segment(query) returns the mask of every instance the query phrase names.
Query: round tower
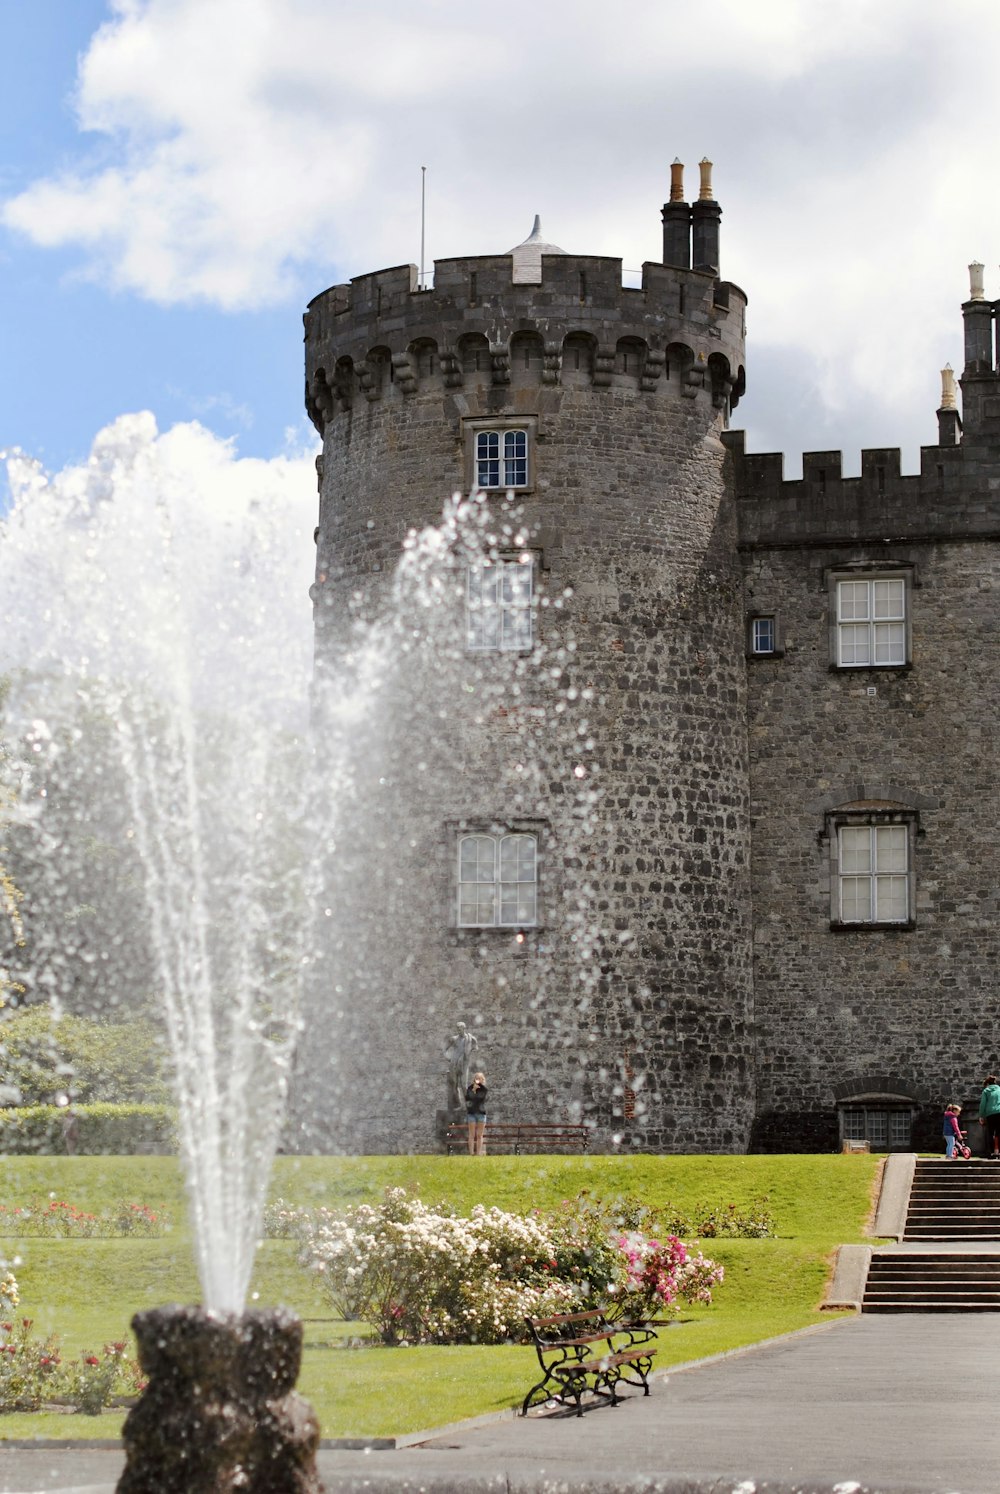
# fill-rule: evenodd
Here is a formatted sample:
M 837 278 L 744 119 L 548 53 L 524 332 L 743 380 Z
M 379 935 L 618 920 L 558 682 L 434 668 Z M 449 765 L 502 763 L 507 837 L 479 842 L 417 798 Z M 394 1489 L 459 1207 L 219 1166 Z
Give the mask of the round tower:
M 363 275 L 318 295 L 305 316 L 307 410 L 323 437 L 315 601 L 318 673 L 335 673 L 351 620 L 383 608 L 408 531 L 438 521 L 448 495 L 482 490 L 491 548 L 485 565 L 468 564 L 454 618 L 458 687 L 466 707 L 430 714 L 393 771 L 379 771 L 374 808 L 352 787 L 351 844 L 368 837 L 393 874 L 350 866 L 350 913 L 339 918 L 339 953 L 316 987 L 303 1072 L 306 1110 L 316 1118 L 311 1144 L 371 1150 L 433 1149 L 446 1108 L 442 1047 L 461 1018 L 477 1037 L 497 1121 L 587 1120 L 599 1149 L 744 1150 L 754 1109 L 744 639 L 732 488 L 720 435 L 743 388 L 745 295 L 719 276 L 719 217 L 706 161 L 698 203 L 686 204 L 677 164 L 664 217 L 664 263 L 644 263 L 640 286 L 624 286 L 620 259 L 566 253 L 543 240 L 540 225 L 511 253 L 437 261 L 432 289 L 421 289 L 413 265 Z M 557 675 L 591 797 L 574 833 L 567 782 L 546 763 L 528 795 L 510 792 L 528 736 L 549 741 L 568 717 L 521 665 L 540 650 L 547 689 Z M 390 968 L 372 978 L 372 964 L 391 946 Z M 436 691 L 433 672 L 420 677 L 424 701 Z M 556 915 L 576 908 L 577 926 Z

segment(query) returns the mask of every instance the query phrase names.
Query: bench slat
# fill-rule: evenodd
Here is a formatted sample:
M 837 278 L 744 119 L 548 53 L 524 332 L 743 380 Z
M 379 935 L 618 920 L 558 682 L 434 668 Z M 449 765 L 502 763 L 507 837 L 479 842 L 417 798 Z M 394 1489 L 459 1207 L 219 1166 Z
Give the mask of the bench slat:
M 590 1310 L 571 1313 L 556 1314 L 545 1317 L 535 1317 L 530 1319 L 531 1323 L 538 1326 L 549 1326 L 554 1324 L 579 1322 L 589 1319 L 600 1320 L 603 1324 L 605 1320 L 603 1312 L 598 1310 Z
M 641 1386 L 645 1396 L 649 1394 L 649 1375 L 656 1350 L 653 1331 L 609 1323 L 603 1309 L 557 1314 L 542 1318 L 526 1317 L 543 1375 L 541 1380 L 529 1390 L 522 1404 L 522 1415 L 537 1401 L 551 1399 L 574 1403 L 577 1416 L 582 1415 L 582 1396 L 586 1390 L 617 1405 L 617 1384 L 623 1383 Z M 544 1330 L 594 1323 L 593 1331 L 581 1331 L 574 1337 L 545 1337 Z M 606 1343 L 609 1352 L 599 1357 L 583 1357 L 588 1345 L 599 1341 Z M 624 1346 L 615 1346 L 615 1338 L 627 1340 Z M 623 1373 L 623 1367 L 635 1374 Z
M 584 1124 L 564 1122 L 522 1123 L 487 1122 L 485 1132 L 487 1146 L 512 1146 L 516 1152 L 522 1148 L 530 1151 L 532 1147 L 564 1146 L 588 1150 L 591 1129 Z M 445 1141 L 449 1151 L 453 1146 L 464 1147 L 468 1137 L 468 1122 L 450 1122 L 446 1128 Z

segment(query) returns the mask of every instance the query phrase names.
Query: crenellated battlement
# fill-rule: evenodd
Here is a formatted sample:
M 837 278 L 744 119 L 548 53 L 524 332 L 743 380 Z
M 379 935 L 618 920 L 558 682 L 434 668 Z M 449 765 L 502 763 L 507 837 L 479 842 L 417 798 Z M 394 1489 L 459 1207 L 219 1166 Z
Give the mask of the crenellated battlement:
M 792 547 L 811 543 L 834 544 L 902 538 L 995 537 L 1000 531 L 1000 495 L 992 484 L 997 470 L 981 446 L 970 443 L 922 446 L 919 472 L 902 475 L 900 448 L 874 448 L 861 451 L 861 475 L 843 478 L 841 451 L 804 452 L 802 478 L 786 480 L 782 453 L 746 453 L 744 431 L 724 432 L 723 439 L 734 457 L 740 540 L 743 547 Z
M 704 390 L 718 408 L 733 409 L 744 389 L 745 294 L 738 287 L 702 270 L 645 263 L 640 287 L 623 287 L 621 258 L 542 253 L 538 278 L 527 283 L 517 275 L 514 254 L 436 261 L 433 289 L 420 289 L 415 265 L 391 267 L 330 288 L 311 302 L 305 316 L 307 409 L 318 430 L 361 399 L 405 398 L 425 389 L 459 390 L 470 383 L 498 388 L 531 382 L 554 388 L 565 382 L 611 388 L 623 382 L 653 396 L 674 386 L 682 396 L 696 397 Z

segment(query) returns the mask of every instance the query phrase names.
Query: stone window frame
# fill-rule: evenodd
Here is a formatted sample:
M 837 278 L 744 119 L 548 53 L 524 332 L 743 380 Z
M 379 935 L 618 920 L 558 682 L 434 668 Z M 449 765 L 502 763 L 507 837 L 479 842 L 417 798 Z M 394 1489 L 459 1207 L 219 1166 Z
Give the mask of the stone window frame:
M 784 656 L 785 650 L 781 614 L 776 610 L 755 610 L 746 614 L 746 634 L 745 647 L 746 657 L 751 660 L 770 659 Z M 762 649 L 755 646 L 756 636 L 755 624 L 768 621 L 771 625 L 772 637 L 772 648 Z
M 521 495 L 533 492 L 537 484 L 536 463 L 538 435 L 538 417 L 533 414 L 501 417 L 466 419 L 463 423 L 465 458 L 465 487 L 467 492 L 481 492 L 492 494 L 510 492 Z M 524 483 L 508 486 L 502 483 L 487 487 L 481 487 L 478 480 L 477 446 L 479 435 L 495 432 L 501 436 L 521 431 L 525 434 L 526 460 L 526 479 Z M 502 466 L 504 458 L 501 450 L 500 461 Z
M 906 562 L 890 563 L 865 560 L 831 567 L 827 571 L 830 669 L 836 673 L 853 674 L 867 670 L 883 673 L 904 671 L 912 668 L 912 596 L 917 583 L 915 565 Z M 870 585 L 880 581 L 902 581 L 904 590 L 903 618 L 886 620 L 903 622 L 903 659 L 877 663 L 873 658 L 859 663 L 841 661 L 840 584 L 848 582 L 866 582 Z M 873 617 L 869 619 L 872 630 L 877 620 Z
M 916 928 L 916 859 L 917 839 L 921 833 L 919 811 L 915 808 L 884 802 L 856 802 L 828 810 L 826 816 L 825 835 L 829 843 L 830 871 L 830 928 L 837 932 L 876 931 L 880 932 L 907 931 Z M 874 829 L 903 826 L 906 830 L 907 863 L 905 872 L 907 909 L 905 918 L 844 919 L 842 912 L 843 879 L 850 874 L 840 872 L 841 831 L 846 828 L 867 828 Z M 873 870 L 871 876 L 877 878 L 877 872 Z
M 450 924 L 459 937 L 498 937 L 515 940 L 518 945 L 524 945 L 528 939 L 535 941 L 545 928 L 543 919 L 546 889 L 546 851 L 550 835 L 550 827 L 547 821 L 533 818 L 512 817 L 508 819 L 469 819 L 449 823 L 447 828 L 453 867 L 450 899 L 451 911 Z M 464 840 L 474 837 L 490 837 L 496 842 L 498 859 L 500 842 L 508 836 L 530 836 L 535 842 L 534 920 L 529 922 L 501 923 L 462 923 L 461 918 L 461 848 Z M 492 885 L 499 888 L 499 877 Z
M 883 1149 L 869 1135 L 868 1116 L 885 1116 L 885 1130 L 888 1143 L 886 1150 L 911 1149 L 913 1128 L 928 1098 L 920 1094 L 910 1082 L 895 1074 L 869 1073 L 852 1077 L 834 1084 L 833 1093 L 838 1125 L 838 1145 L 843 1149 L 845 1142 L 867 1140 L 876 1151 Z M 848 1135 L 847 1112 L 864 1113 L 865 1137 Z M 893 1117 L 906 1115 L 906 1141 L 903 1140 L 903 1127 L 898 1125 L 896 1142 L 892 1139 Z
M 867 1141 L 874 1152 L 911 1151 L 913 1124 L 920 1110 L 913 1103 L 896 1096 L 880 1096 L 870 1095 L 838 1102 L 837 1109 L 840 1146 L 849 1141 Z M 885 1137 L 884 1142 L 872 1136 L 874 1117 L 878 1123 L 884 1120 Z
M 465 593 L 465 650 L 480 655 L 497 653 L 514 654 L 530 654 L 534 647 L 537 604 L 537 584 L 540 567 L 540 555 L 533 547 L 525 546 L 515 550 L 502 550 L 493 555 L 486 555 L 466 566 Z M 497 616 L 497 643 L 485 643 L 474 641 L 472 587 L 473 575 L 494 566 L 526 568 L 528 577 L 527 600 L 524 604 L 516 601 L 505 604 L 501 594 L 495 604 Z M 504 642 L 505 622 L 509 614 L 512 619 L 523 614 L 527 616 L 527 638 L 519 636 L 516 629 L 512 630 L 511 641 Z

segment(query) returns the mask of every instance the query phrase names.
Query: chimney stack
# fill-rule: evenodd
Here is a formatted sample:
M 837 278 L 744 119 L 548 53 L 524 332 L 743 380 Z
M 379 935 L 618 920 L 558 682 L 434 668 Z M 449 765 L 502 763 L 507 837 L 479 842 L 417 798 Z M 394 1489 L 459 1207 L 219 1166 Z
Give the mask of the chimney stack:
M 684 167 L 678 158 L 671 164 L 671 183 L 669 200 L 662 209 L 663 229 L 663 262 L 665 266 L 688 269 L 691 265 L 691 207 L 684 199 L 683 176 Z

